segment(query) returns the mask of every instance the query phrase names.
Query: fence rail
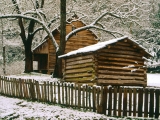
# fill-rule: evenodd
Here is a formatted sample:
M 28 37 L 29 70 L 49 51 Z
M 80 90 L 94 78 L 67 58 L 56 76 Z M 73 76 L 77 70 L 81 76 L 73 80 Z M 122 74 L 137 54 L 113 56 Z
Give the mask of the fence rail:
M 29 99 L 33 101 L 47 102 L 55 104 L 58 104 L 79 109 L 87 110 L 103 114 L 110 116 L 120 116 L 118 117 L 125 116 L 143 117 L 148 118 L 158 118 L 159 116 L 159 106 L 160 98 L 159 100 L 160 89 L 150 88 L 133 88 L 121 87 L 93 86 L 93 87 L 85 85 L 73 84 L 69 83 L 51 82 L 40 82 L 35 80 L 31 80 L 19 79 L 9 78 L 1 76 L 0 79 L 0 94 L 13 97 L 17 97 L 23 99 Z

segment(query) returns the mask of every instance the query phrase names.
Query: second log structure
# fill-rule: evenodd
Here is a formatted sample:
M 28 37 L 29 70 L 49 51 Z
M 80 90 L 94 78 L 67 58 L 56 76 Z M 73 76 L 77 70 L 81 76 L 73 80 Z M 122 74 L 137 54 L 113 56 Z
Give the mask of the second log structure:
M 123 37 L 103 42 L 100 42 L 94 45 L 91 45 L 68 53 L 58 57 L 64 59 L 65 66 L 64 67 L 64 74 L 63 79 L 65 82 L 84 83 L 92 85 L 96 84 L 97 85 L 119 85 L 140 86 L 146 86 L 147 84 L 147 73 L 146 75 L 147 69 L 145 63 L 146 58 L 147 58 L 151 57 L 151 53 L 150 55 L 143 47 L 133 40 L 130 39 L 126 36 Z

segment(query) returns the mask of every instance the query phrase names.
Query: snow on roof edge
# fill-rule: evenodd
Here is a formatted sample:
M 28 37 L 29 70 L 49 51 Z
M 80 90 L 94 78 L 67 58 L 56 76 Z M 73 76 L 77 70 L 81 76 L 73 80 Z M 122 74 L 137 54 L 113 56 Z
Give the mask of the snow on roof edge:
M 57 58 L 69 57 L 67 56 L 75 55 L 80 53 L 84 53 L 93 52 L 95 51 L 103 48 L 110 44 L 114 43 L 120 40 L 122 40 L 128 38 L 128 36 L 124 36 L 119 38 L 108 40 L 110 41 L 100 42 L 96 44 L 81 48 L 77 50 L 72 51 L 66 54 L 60 56 Z
M 84 53 L 93 52 L 103 48 L 106 47 L 106 46 L 119 41 L 122 40 L 126 39 L 127 38 L 131 41 L 135 43 L 136 44 L 141 48 L 148 54 L 151 56 L 153 56 L 148 52 L 147 51 L 142 45 L 141 45 L 134 40 L 129 39 L 128 36 L 123 36 L 123 37 L 112 39 L 104 42 L 100 42 L 96 44 L 92 45 L 82 48 L 81 48 L 77 50 L 72 51 L 66 54 L 59 56 L 58 57 L 58 58 L 62 58 L 71 56 L 72 55 L 76 55 L 82 53 Z

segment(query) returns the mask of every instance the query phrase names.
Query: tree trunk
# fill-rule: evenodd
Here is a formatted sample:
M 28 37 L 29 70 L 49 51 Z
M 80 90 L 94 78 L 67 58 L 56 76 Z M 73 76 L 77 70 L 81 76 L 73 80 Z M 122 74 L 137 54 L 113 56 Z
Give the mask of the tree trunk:
M 62 59 L 58 59 L 58 56 L 64 54 L 66 43 L 65 36 L 66 38 L 66 0 L 61 0 L 60 7 L 61 12 L 60 15 L 61 13 L 60 28 L 60 42 L 59 49 L 56 53 L 56 60 L 54 72 L 53 77 L 55 77 L 62 78 L 63 77 L 62 68 L 63 68 L 62 65 Z
M 28 42 L 26 42 L 25 47 L 25 71 L 23 72 L 28 73 L 33 71 L 33 62 L 32 57 L 31 44 Z

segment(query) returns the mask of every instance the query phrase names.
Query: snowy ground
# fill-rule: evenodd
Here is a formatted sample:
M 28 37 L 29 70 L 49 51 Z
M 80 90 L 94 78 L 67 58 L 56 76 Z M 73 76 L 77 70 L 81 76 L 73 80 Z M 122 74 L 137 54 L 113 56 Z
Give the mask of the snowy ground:
M 77 110 L 71 109 L 63 108 L 59 106 L 44 104 L 36 102 L 28 102 L 24 100 L 14 98 L 10 98 L 2 96 L 0 96 L 0 119 L 9 120 L 29 120 L 51 120 L 80 120 L 78 119 L 87 120 L 99 119 L 106 120 L 107 118 L 107 116 L 90 112 L 82 112 Z
M 148 78 L 147 82 L 147 86 L 153 86 L 160 87 L 160 74 L 147 74 L 147 78 Z
M 100 119 L 105 120 L 109 119 L 107 116 L 98 114 L 91 112 L 83 112 L 76 110 L 67 108 L 63 108 L 59 106 L 54 105 L 50 105 L 36 102 L 30 102 L 28 101 L 15 98 L 11 98 L 2 96 L 0 96 L 0 119 L 9 120 L 32 120 L 74 120 L 79 120 L 79 119 L 83 120 L 87 120 Z M 159 86 L 160 88 L 160 74 L 148 74 L 148 78 L 147 85 L 150 86 Z M 46 80 L 50 81 L 51 80 L 51 76 L 47 75 L 40 75 L 40 79 L 34 74 L 29 74 L 31 75 L 22 74 L 24 75 L 13 76 L 11 77 L 24 78 L 30 78 L 38 80 L 38 79 L 41 81 Z M 109 118 L 113 120 L 116 119 L 118 118 Z M 54 79 L 52 80 L 56 81 L 58 80 Z

